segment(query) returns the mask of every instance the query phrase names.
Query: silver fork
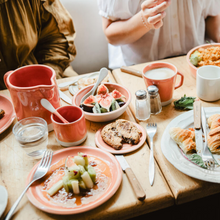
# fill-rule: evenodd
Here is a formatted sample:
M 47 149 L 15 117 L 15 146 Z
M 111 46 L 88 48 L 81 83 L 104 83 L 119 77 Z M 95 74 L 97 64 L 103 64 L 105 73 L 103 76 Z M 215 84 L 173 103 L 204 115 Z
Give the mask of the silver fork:
M 33 183 L 37 180 L 45 176 L 49 169 L 51 164 L 53 153 L 54 152 L 50 150 L 46 150 L 43 155 L 42 159 L 35 172 L 32 180 L 26 187 L 20 196 L 16 201 L 9 211 L 5 218 L 5 220 L 9 220 L 12 216 L 14 212 L 20 201 L 28 189 L 32 184 Z
M 148 123 L 146 127 L 147 133 L 150 139 L 150 146 L 151 150 L 150 153 L 149 170 L 149 178 L 151 186 L 153 185 L 154 179 L 155 170 L 154 161 L 154 157 L 153 142 L 153 138 L 156 133 L 157 129 L 157 124 L 155 123 Z
M 215 162 L 211 153 L 208 147 L 207 142 L 207 132 L 206 127 L 207 129 L 206 117 L 205 112 L 203 106 L 202 109 L 202 125 L 205 138 L 205 141 L 202 152 L 202 159 L 204 163 L 207 168 L 207 169 L 212 170 L 215 168 Z

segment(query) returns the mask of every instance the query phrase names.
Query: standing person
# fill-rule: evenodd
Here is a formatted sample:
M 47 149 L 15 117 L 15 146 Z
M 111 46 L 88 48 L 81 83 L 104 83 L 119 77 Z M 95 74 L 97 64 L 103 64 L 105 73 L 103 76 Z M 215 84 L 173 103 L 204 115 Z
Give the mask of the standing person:
M 123 66 L 129 66 L 134 64 L 157 60 L 172 56 L 176 56 L 185 54 L 194 47 L 205 43 L 205 34 L 211 39 L 216 42 L 220 42 L 220 0 L 132 0 L 98 0 L 99 13 L 102 17 L 102 23 L 104 32 L 109 43 L 109 68 L 113 69 Z
M 50 66 L 55 70 L 57 78 L 60 78 L 65 76 L 64 72 L 76 55 L 76 50 L 74 44 L 75 31 L 72 20 L 68 12 L 62 5 L 59 0 L 1 0 L 0 3 L 0 89 L 5 89 L 3 78 L 6 72 L 28 64 L 44 64 Z M 77 73 L 72 70 L 73 75 Z

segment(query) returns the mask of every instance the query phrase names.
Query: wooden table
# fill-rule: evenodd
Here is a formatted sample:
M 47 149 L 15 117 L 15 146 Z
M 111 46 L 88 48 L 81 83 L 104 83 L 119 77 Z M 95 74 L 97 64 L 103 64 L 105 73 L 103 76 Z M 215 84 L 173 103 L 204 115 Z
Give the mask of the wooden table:
M 220 192 L 220 184 L 210 183 L 192 178 L 184 174 L 179 171 L 171 164 L 167 160 L 164 156 L 161 150 L 161 140 L 163 132 L 172 119 L 185 112 L 183 111 L 175 110 L 173 103 L 169 105 L 162 108 L 162 112 L 157 115 L 151 115 L 150 119 L 146 122 L 139 122 L 144 128 L 148 122 L 156 122 L 158 126 L 157 134 L 154 138 L 155 147 L 154 148 L 154 153 L 157 163 L 161 170 L 174 196 L 176 204 L 180 204 L 195 200 L 204 197 Z M 179 57 L 163 60 L 164 61 L 169 62 L 175 65 L 180 72 L 184 74 L 184 82 L 183 86 L 178 89 L 174 91 L 173 99 L 176 100 L 180 99 L 183 95 L 196 97 L 196 80 L 191 75 L 185 56 L 181 56 L 183 57 Z M 142 78 L 125 73 L 121 72 L 119 68 L 113 71 L 113 75 L 117 82 L 129 88 L 132 94 L 132 101 L 130 107 L 132 114 L 135 115 L 135 92 L 140 89 L 147 89 Z M 220 105 L 220 101 L 215 102 L 202 102 L 203 107 L 216 107 Z M 147 63 L 134 66 L 130 67 L 141 71 L 146 64 Z M 155 178 L 155 183 L 157 183 L 159 177 L 157 172 Z
M 125 174 L 123 174 L 123 180 L 118 190 L 111 199 L 96 209 L 83 213 L 72 216 L 64 216 L 54 215 L 43 212 L 31 204 L 25 195 L 18 207 L 13 219 L 20 219 L 24 220 L 28 219 L 42 219 L 46 220 L 53 219 L 115 219 L 126 219 L 130 218 L 174 205 L 174 200 L 173 195 L 159 167 L 156 164 L 156 180 L 153 187 L 150 186 L 148 176 L 149 148 L 146 143 L 140 149 L 125 156 L 128 162 L 146 193 L 146 199 L 142 202 L 137 200 Z M 4 185 L 8 192 L 9 196 L 7 208 L 5 213 L 8 212 L 25 187 L 25 182 L 28 174 L 38 160 L 30 159 L 16 141 L 12 132 L 12 128 L 16 122 L 16 119 L 9 128 L 0 135 L 0 185 Z M 97 130 L 106 123 L 97 123 L 86 121 L 88 132 L 88 139 L 81 145 L 95 147 L 94 137 Z M 47 147 L 54 151 L 64 149 L 55 140 L 54 132 L 49 132 L 49 146 Z M 132 121 L 136 121 L 128 107 L 126 112 L 120 117 Z M 8 89 L 3 91 L 0 91 L 0 93 L 10 97 Z M 58 80 L 59 83 L 74 79 L 74 77 L 66 79 Z M 114 81 L 114 79 L 110 73 L 111 80 Z M 64 92 L 71 97 L 68 91 Z M 127 79 L 128 79 L 132 76 L 126 75 Z M 136 89 L 132 87 L 132 93 Z M 63 101 L 62 105 L 66 105 Z M 171 167 L 169 163 L 167 167 Z

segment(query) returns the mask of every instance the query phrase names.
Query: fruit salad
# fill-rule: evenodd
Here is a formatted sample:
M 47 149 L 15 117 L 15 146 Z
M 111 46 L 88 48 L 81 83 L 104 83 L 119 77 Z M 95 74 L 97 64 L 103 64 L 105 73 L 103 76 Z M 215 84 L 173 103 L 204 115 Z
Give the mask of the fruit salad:
M 70 167 L 67 166 L 65 161 L 65 165 L 66 171 L 65 169 L 65 174 L 62 179 L 55 184 L 48 190 L 48 195 L 52 196 L 58 192 L 63 186 L 65 190 L 68 194 L 71 190 L 74 194 L 80 194 L 80 189 L 86 190 L 87 189 L 92 189 L 96 181 L 96 172 L 95 170 L 89 163 L 87 155 L 86 155 L 82 153 L 78 153 L 78 155 L 73 158 L 74 165 Z M 67 161 L 68 157 L 66 160 Z
M 115 89 L 110 94 L 108 88 L 103 84 L 102 84 L 98 87 L 97 92 L 98 93 L 94 96 L 92 95 L 87 98 L 80 106 L 84 111 L 92 113 L 105 113 L 113 111 L 118 109 L 123 106 L 126 102 L 126 100 L 125 96 Z

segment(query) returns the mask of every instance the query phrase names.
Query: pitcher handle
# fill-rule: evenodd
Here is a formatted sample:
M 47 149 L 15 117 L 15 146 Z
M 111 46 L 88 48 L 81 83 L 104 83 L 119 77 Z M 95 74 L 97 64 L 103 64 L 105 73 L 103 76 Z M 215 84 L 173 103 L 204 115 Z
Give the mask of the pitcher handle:
M 10 73 L 14 71 L 9 71 L 5 73 L 4 76 L 4 82 L 7 88 L 9 88 L 8 84 L 7 83 L 7 79 Z
M 182 86 L 183 84 L 184 79 L 184 75 L 178 71 L 177 74 L 178 75 L 182 76 L 181 77 L 181 79 L 179 83 L 180 84 L 175 85 L 175 88 L 173 89 L 176 89 Z

